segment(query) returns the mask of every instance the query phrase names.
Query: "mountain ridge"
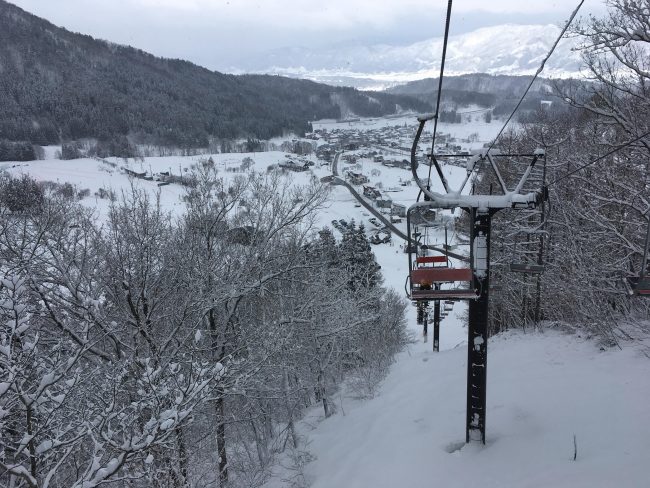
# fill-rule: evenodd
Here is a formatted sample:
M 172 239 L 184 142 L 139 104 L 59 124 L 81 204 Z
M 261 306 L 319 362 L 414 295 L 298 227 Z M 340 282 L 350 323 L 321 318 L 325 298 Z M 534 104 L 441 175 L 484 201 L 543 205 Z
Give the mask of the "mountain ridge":
M 443 39 L 437 37 L 403 45 L 377 44 L 369 46 L 354 44 L 315 51 L 302 48 L 290 48 L 273 51 L 241 65 L 246 69 L 262 73 L 304 78 L 336 85 L 344 84 L 364 89 L 382 89 L 402 83 L 438 76 Z M 562 30 L 556 25 L 529 25 L 505 24 L 500 26 L 484 27 L 468 33 L 450 36 L 445 71 L 449 75 L 460 75 L 472 73 L 483 73 L 495 75 L 529 75 L 534 73 Z M 565 37 L 558 45 L 554 53 L 545 65 L 544 76 L 564 78 L 580 76 L 581 58 L 574 40 Z
M 325 118 L 341 118 L 347 109 L 358 115 L 376 116 L 396 113 L 402 110 L 426 111 L 431 105 L 410 97 L 386 94 L 366 94 L 350 88 L 333 87 L 308 81 L 265 75 L 237 75 L 214 72 L 184 60 L 159 58 L 141 50 L 70 32 L 4 1 L 0 0 L 0 107 L 0 140 L 27 141 L 42 145 L 86 138 L 107 140 L 128 138 L 132 142 L 180 147 L 205 147 L 216 139 L 253 138 L 265 139 L 289 132 L 300 134 L 311 129 L 308 121 Z

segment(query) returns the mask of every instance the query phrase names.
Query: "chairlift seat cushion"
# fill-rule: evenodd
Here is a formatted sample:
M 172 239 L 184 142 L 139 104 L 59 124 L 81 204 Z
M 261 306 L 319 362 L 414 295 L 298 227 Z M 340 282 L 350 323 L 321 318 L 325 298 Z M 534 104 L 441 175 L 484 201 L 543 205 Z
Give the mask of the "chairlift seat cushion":
M 478 293 L 472 289 L 449 289 L 437 290 L 433 289 L 423 290 L 419 290 L 413 289 L 411 292 L 411 299 L 416 300 L 439 300 L 443 299 L 466 300 L 475 299 L 479 297 Z

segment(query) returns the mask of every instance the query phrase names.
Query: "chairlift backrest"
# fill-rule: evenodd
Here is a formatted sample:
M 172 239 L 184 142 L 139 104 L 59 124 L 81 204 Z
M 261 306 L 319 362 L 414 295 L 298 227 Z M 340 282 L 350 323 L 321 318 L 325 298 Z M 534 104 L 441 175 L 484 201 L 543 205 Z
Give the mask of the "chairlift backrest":
M 472 269 L 466 268 L 431 267 L 430 267 L 428 268 L 423 268 L 413 269 L 411 272 L 411 280 L 412 284 L 421 286 L 430 285 L 437 283 L 458 282 L 470 282 L 473 278 Z
M 419 256 L 415 259 L 418 264 L 431 263 L 446 263 L 447 261 L 447 257 L 445 256 Z

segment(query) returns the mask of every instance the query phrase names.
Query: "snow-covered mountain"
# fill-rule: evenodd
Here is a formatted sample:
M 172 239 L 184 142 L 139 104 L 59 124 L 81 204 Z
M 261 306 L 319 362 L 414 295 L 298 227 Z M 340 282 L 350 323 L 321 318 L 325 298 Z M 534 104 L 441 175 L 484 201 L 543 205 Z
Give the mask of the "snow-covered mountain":
M 368 89 L 383 88 L 400 83 L 437 76 L 442 52 L 443 39 L 438 37 L 406 45 L 344 45 L 316 51 L 304 48 L 290 48 L 273 51 L 261 58 L 249 60 L 241 70 L 304 78 L 335 85 L 345 85 Z M 482 28 L 469 33 L 450 37 L 447 54 L 446 73 L 450 75 L 477 73 L 525 75 L 534 73 L 558 36 L 561 29 L 554 25 L 505 25 Z M 578 75 L 581 63 L 580 54 L 573 50 L 576 41 L 566 38 L 561 41 L 544 69 L 543 77 L 566 77 Z

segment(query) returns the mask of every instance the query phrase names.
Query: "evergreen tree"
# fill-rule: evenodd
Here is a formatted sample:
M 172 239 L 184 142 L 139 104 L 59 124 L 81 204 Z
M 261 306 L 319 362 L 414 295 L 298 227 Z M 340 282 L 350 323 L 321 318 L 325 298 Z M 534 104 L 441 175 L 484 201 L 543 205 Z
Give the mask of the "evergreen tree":
M 365 289 L 371 289 L 381 285 L 381 280 L 380 267 L 377 263 L 366 234 L 363 223 L 358 226 L 353 220 L 343 233 L 343 237 L 339 247 L 339 252 L 341 257 L 341 261 L 349 276 L 348 285 L 349 289 L 355 292 Z
M 308 257 L 316 262 L 321 263 L 328 268 L 340 268 L 341 264 L 340 255 L 336 240 L 330 228 L 326 227 L 319 231 L 318 236 L 310 245 L 308 249 Z
M 19 178 L 6 178 L 0 181 L 0 206 L 4 206 L 12 212 L 28 212 L 26 211 L 38 212 L 43 204 L 44 198 L 43 190 L 38 183 L 27 175 L 23 175 Z

